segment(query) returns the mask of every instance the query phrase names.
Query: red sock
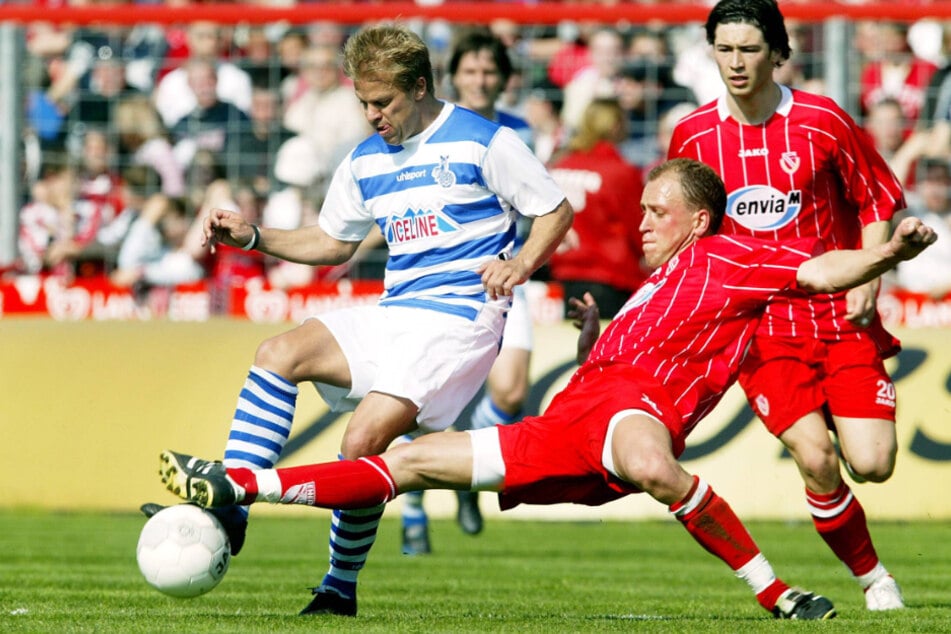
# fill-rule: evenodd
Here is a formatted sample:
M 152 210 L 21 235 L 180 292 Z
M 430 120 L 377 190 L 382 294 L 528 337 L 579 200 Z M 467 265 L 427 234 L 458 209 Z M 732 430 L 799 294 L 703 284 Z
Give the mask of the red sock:
M 819 494 L 806 489 L 806 498 L 817 531 L 833 552 L 849 569 L 857 577 L 872 571 L 879 561 L 869 533 L 863 508 L 846 483 L 842 482 L 836 491 L 830 494 Z
M 760 550 L 742 523 L 725 500 L 720 497 L 704 482 L 694 475 L 694 484 L 684 499 L 672 505 L 669 510 L 680 521 L 695 540 L 705 549 L 722 560 L 735 572 L 760 554 Z M 778 598 L 789 586 L 777 578 L 766 587 L 757 592 L 757 600 L 766 610 L 772 610 Z
M 264 494 L 264 500 L 286 504 L 300 504 L 333 509 L 363 509 L 391 501 L 398 493 L 394 479 L 380 456 L 370 456 L 364 458 L 286 468 L 280 468 L 276 470 L 281 486 L 280 499 Z M 248 492 L 247 498 L 261 494 L 255 472 L 245 469 L 229 469 L 228 474 Z
M 258 491 L 257 480 L 252 469 L 245 468 L 228 468 L 226 471 L 229 477 L 246 490 L 244 498 L 238 501 L 238 504 L 245 505 L 249 505 L 255 501 Z

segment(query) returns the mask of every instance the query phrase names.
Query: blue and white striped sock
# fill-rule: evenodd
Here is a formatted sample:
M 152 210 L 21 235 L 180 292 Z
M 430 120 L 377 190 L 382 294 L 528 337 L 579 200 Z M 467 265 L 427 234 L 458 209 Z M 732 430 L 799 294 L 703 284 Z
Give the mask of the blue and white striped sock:
M 240 393 L 224 455 L 224 465 L 229 468 L 248 468 L 253 470 L 271 468 L 275 465 L 289 436 L 292 425 L 298 391 L 297 387 L 276 374 L 253 365 L 243 388 Z
M 497 425 L 507 425 L 516 421 L 521 415 L 520 411 L 513 414 L 509 414 L 498 407 L 487 393 L 480 401 L 474 409 L 471 419 L 471 429 L 475 430 L 486 428 Z
M 229 468 L 265 469 L 274 467 L 290 434 L 298 391 L 298 387 L 276 374 L 253 365 L 239 397 L 224 455 L 224 465 Z M 241 507 L 246 514 L 247 507 Z
M 330 567 L 322 581 L 321 588 L 333 590 L 345 597 L 355 597 L 358 572 L 365 564 L 369 551 L 376 539 L 377 531 L 385 506 L 381 504 L 371 508 L 356 510 L 334 510 L 330 534 Z
M 428 522 L 428 518 L 423 505 L 423 491 L 409 491 L 400 495 L 402 526 L 405 528 L 416 526 L 425 526 Z

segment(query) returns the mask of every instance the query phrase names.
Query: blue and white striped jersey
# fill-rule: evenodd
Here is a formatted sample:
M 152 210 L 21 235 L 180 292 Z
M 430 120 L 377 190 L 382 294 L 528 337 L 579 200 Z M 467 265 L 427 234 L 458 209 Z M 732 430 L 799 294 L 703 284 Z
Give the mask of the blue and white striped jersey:
M 381 305 L 419 307 L 475 319 L 487 301 L 477 269 L 485 260 L 512 254 L 517 213 L 533 217 L 552 212 L 564 198 L 562 191 L 516 133 L 467 110 L 446 103 L 437 119 L 419 134 L 396 146 L 388 145 L 376 134 L 357 146 L 336 170 L 319 216 L 319 226 L 331 236 L 342 241 L 362 241 L 375 221 L 382 231 L 389 248 Z
M 526 120 L 514 114 L 502 110 L 496 109 L 496 122 L 503 126 L 513 129 L 522 141 L 534 152 L 533 130 Z M 517 230 L 515 244 L 515 253 L 519 250 L 527 237 L 531 224 L 526 218 L 522 217 L 517 220 Z
M 506 111 L 496 109 L 496 122 L 503 126 L 512 128 L 529 148 L 533 148 L 534 143 L 533 138 L 533 130 L 525 119 Z

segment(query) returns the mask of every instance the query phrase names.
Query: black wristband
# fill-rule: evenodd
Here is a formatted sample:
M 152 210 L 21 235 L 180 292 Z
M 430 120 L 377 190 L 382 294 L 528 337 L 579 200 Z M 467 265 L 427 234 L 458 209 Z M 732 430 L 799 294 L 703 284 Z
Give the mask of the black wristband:
M 244 246 L 240 248 L 245 251 L 249 251 L 255 249 L 258 244 L 260 240 L 260 231 L 257 225 L 252 224 L 253 235 L 249 242 Z

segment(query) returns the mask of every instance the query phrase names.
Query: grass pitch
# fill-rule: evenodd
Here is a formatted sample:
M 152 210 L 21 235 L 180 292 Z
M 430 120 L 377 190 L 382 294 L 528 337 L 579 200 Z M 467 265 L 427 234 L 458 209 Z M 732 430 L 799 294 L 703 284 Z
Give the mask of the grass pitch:
M 760 608 L 749 590 L 721 562 L 703 551 L 675 521 L 629 522 L 540 522 L 488 520 L 484 534 L 474 538 L 462 534 L 450 519 L 432 522 L 433 555 L 408 558 L 399 553 L 399 520 L 386 517 L 367 567 L 361 575 L 358 618 L 296 616 L 310 599 L 308 586 L 318 582 L 326 567 L 327 519 L 302 509 L 300 515 L 252 518 L 248 543 L 216 590 L 196 599 L 170 599 L 147 586 L 136 568 L 135 547 L 144 517 L 132 515 L 0 511 L 0 632 L 107 632 L 268 633 L 327 631 L 352 632 L 603 632 L 626 631 L 704 633 L 795 631 L 854 632 L 951 632 L 951 525 L 944 523 L 877 523 L 871 527 L 881 557 L 903 586 L 908 610 L 888 613 L 867 613 L 859 588 L 816 535 L 810 523 L 749 523 L 750 530 L 779 574 L 788 582 L 820 592 L 834 600 L 840 616 L 831 622 L 775 622 Z

